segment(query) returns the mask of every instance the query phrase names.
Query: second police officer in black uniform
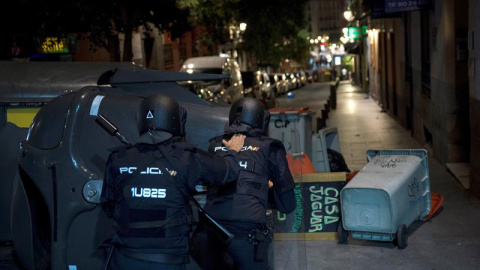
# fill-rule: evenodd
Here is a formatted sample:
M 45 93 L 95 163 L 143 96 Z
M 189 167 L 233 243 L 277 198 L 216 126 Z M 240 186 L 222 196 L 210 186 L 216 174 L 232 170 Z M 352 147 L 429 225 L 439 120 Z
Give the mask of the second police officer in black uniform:
M 207 184 L 216 184 L 221 185 L 236 180 L 239 170 L 237 155 L 243 145 L 245 137 L 237 134 L 228 141 L 222 141 L 226 148 L 223 157 L 217 157 L 184 143 L 186 112 L 175 100 L 163 95 L 155 95 L 145 98 L 140 104 L 137 115 L 138 129 L 141 137 L 133 147 L 121 148 L 111 154 L 107 163 L 102 199 L 104 208 L 109 216 L 114 218 L 115 231 L 112 241 L 113 245 L 109 269 L 184 269 L 189 260 L 188 256 L 190 228 L 195 216 L 189 205 L 190 193 L 201 180 Z
M 272 239 L 272 233 L 266 225 L 266 213 L 269 201 L 272 207 L 283 213 L 291 213 L 295 208 L 294 182 L 288 166 L 285 149 L 281 141 L 266 136 L 270 117 L 269 113 L 261 102 L 253 98 L 243 98 L 232 105 L 229 115 L 229 125 L 225 131 L 225 135 L 212 139 L 209 151 L 216 154 L 228 155 L 228 149 L 222 145 L 222 140 L 229 138 L 238 133 L 246 135 L 245 144 L 238 156 L 241 169 L 237 181 L 223 186 L 217 185 L 210 185 L 207 189 L 207 200 L 205 208 L 213 217 L 235 235 L 229 244 L 224 244 L 207 230 L 207 243 L 203 245 L 202 266 L 206 269 L 223 269 L 227 267 L 222 260 L 222 254 L 225 250 L 239 269 L 269 269 L 267 252 Z M 273 187 L 269 189 L 269 179 L 273 183 Z

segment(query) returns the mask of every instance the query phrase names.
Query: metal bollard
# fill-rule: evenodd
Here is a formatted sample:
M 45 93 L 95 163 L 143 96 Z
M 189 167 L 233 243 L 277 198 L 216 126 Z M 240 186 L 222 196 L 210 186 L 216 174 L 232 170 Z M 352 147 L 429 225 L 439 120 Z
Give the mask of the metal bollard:
M 321 110 L 322 116 L 323 119 L 328 119 L 328 111 L 323 109 Z
M 335 85 L 331 85 L 330 88 L 330 93 L 331 107 L 332 109 L 336 109 L 336 105 L 337 101 L 336 96 L 336 89 Z
M 316 119 L 317 121 L 317 131 L 322 129 L 326 127 L 326 122 L 324 118 L 318 118 Z

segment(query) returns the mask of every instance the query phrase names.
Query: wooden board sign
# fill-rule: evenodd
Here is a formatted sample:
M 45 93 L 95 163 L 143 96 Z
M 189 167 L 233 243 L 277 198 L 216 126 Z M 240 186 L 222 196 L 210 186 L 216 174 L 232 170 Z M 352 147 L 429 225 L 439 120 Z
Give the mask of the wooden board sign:
M 295 211 L 289 214 L 284 214 L 277 211 L 273 211 L 274 219 L 274 234 L 275 240 L 313 240 L 336 239 L 336 234 L 338 223 L 341 217 L 340 190 L 346 185 L 346 174 L 343 172 L 335 172 L 333 173 L 316 173 L 310 174 L 294 175 L 295 184 L 296 206 Z

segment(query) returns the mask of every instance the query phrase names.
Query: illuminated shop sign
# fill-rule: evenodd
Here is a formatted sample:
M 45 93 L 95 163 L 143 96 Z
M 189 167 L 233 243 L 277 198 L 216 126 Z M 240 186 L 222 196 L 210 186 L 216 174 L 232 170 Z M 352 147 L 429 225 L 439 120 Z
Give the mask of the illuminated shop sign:
M 44 53 L 69 53 L 67 44 L 66 39 L 59 39 L 55 37 L 47 37 L 41 46 L 41 52 Z
M 388 13 L 398 12 L 411 11 L 416 11 L 424 9 L 428 7 L 429 5 L 429 0 L 385 0 L 385 12 Z
M 348 27 L 348 38 L 353 40 L 357 40 L 362 38 L 362 36 L 367 34 L 367 26 L 362 26 L 360 27 Z

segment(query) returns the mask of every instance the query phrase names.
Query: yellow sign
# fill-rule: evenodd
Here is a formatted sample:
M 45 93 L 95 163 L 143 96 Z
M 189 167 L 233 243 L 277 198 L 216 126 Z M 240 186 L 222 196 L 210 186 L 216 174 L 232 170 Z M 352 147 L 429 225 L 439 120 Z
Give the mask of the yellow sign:
M 68 53 L 68 48 L 67 44 L 66 39 L 61 39 L 54 37 L 47 37 L 43 43 L 42 42 L 41 49 L 42 53 Z
M 31 123 L 33 119 L 40 109 L 41 108 L 27 108 L 23 107 L 21 108 L 7 108 L 7 122 L 10 122 L 22 128 L 29 128 Z

